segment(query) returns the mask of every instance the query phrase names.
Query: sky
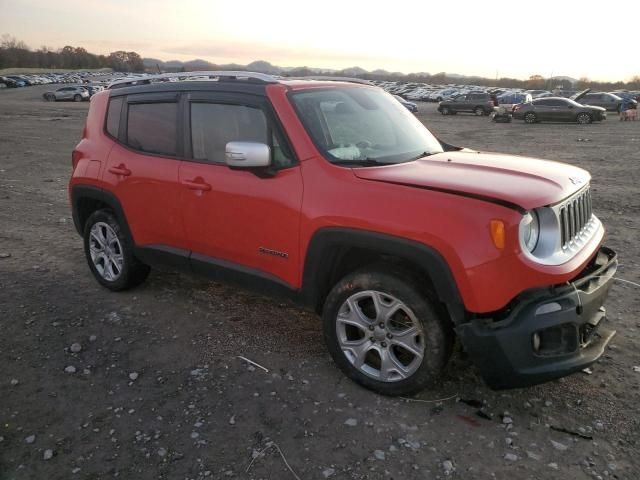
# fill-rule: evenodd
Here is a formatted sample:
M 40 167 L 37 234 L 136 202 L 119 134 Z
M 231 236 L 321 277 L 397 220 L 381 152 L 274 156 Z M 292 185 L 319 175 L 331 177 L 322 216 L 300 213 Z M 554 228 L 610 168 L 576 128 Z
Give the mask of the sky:
M 0 0 L 0 34 L 9 34 L 23 40 L 32 48 L 46 46 L 56 49 L 66 45 L 81 46 L 93 53 L 105 54 L 117 50 L 137 51 L 141 56 L 169 60 L 205 59 L 214 63 L 248 63 L 255 60 L 265 60 L 279 66 L 303 66 L 340 69 L 355 66 L 369 70 L 380 69 L 404 72 L 454 73 L 479 76 L 527 78 L 531 75 L 585 77 L 595 80 L 629 80 L 640 73 L 640 60 L 636 52 L 640 39 L 640 0 L 611 0 L 591 11 L 587 2 L 567 0 L 524 2 L 520 0 L 466 0 L 430 2 L 426 1 L 324 0 L 314 2 L 297 0 L 63 0 Z

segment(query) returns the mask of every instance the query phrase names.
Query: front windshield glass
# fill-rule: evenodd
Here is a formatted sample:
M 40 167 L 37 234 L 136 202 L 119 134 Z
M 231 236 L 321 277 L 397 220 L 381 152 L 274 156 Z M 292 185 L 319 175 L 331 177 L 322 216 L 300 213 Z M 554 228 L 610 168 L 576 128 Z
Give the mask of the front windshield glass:
M 442 145 L 406 108 L 394 100 L 392 96 L 380 89 L 345 87 L 328 89 L 293 92 L 291 97 L 298 114 L 314 142 L 329 161 L 336 164 L 354 164 L 369 165 L 402 163 L 443 151 Z

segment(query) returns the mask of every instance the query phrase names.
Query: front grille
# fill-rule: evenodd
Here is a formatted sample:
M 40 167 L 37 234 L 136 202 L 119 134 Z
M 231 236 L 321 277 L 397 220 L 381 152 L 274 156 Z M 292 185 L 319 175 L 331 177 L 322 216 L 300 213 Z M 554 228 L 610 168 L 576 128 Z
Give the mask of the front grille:
M 563 204 L 559 211 L 560 223 L 562 240 L 562 249 L 568 248 L 571 242 L 575 241 L 592 217 L 592 206 L 590 188 L 587 188 L 570 199 Z

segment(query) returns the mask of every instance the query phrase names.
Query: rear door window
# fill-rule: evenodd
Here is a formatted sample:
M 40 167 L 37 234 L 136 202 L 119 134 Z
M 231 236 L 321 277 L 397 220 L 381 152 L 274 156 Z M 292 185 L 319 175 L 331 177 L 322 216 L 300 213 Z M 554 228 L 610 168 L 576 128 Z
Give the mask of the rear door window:
M 156 102 L 154 103 L 132 103 L 128 105 L 126 144 L 132 148 L 147 153 L 169 156 L 177 156 L 177 117 L 178 107 L 176 102 Z

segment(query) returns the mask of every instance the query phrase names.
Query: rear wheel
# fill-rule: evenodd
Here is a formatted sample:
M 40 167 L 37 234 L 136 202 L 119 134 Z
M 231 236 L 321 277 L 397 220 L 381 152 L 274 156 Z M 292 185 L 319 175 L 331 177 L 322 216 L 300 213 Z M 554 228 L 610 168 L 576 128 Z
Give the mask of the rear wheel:
M 55 101 L 56 99 L 54 94 L 48 93 L 45 97 L 46 100 L 50 102 Z
M 440 375 L 450 356 L 452 348 L 452 333 L 447 322 L 440 314 L 425 292 L 416 288 L 419 283 L 411 280 L 411 276 L 406 272 L 387 267 L 383 269 L 364 269 L 353 273 L 340 280 L 330 293 L 325 303 L 323 314 L 323 327 L 325 340 L 331 356 L 342 371 L 350 378 L 364 387 L 385 395 L 403 395 L 415 393 L 432 384 Z
M 82 100 L 82 96 L 79 94 L 75 94 L 73 98 L 75 102 L 81 102 Z
M 138 285 L 144 281 L 149 274 L 150 268 L 138 260 L 133 254 L 133 245 L 124 234 L 116 217 L 109 210 L 98 210 L 91 215 L 85 224 L 84 241 L 85 255 L 91 271 L 100 284 L 111 290 L 116 291 L 124 290 Z
M 588 124 L 592 123 L 592 118 L 590 114 L 582 112 L 584 113 L 579 113 L 576 118 L 577 123 L 582 124 Z
M 441 114 L 444 115 L 449 115 L 451 114 L 451 110 L 450 108 L 445 106 L 441 108 Z
M 485 111 L 483 107 L 482 107 L 479 106 L 474 109 L 474 114 L 477 116 L 481 116 L 485 115 Z
M 525 123 L 529 124 L 533 124 L 537 122 L 538 120 L 536 114 L 532 112 L 529 112 L 524 115 L 524 119 Z

